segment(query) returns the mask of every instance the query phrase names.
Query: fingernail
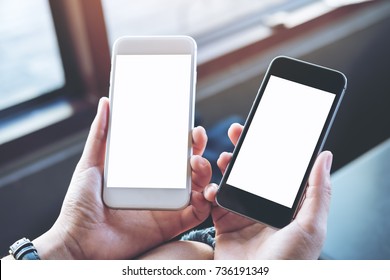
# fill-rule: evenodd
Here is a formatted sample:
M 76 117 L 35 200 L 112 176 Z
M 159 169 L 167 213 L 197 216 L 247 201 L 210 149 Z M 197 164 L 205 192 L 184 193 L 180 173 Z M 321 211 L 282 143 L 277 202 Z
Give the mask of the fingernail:
M 207 133 L 204 127 L 200 126 L 197 126 L 197 129 L 200 130 L 200 131 L 205 138 L 207 139 L 208 135 L 207 137 Z
M 330 173 L 331 168 L 333 159 L 333 155 L 330 151 L 328 154 L 328 156 L 326 160 L 326 171 Z
M 101 109 L 103 102 L 102 101 L 103 97 L 101 97 L 98 102 L 97 111 L 99 112 Z
M 218 190 L 219 186 L 215 183 L 210 183 L 207 185 L 206 186 L 204 190 L 204 193 L 211 191 Z

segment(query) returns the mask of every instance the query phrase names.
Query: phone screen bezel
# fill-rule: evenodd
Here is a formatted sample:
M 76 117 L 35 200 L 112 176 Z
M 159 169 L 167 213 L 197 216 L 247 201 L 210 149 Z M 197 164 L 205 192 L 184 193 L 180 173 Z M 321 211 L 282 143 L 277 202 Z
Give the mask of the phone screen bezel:
M 321 151 L 343 96 L 346 86 L 346 77 L 342 73 L 338 71 L 284 56 L 281 56 L 274 59 L 271 63 L 267 71 L 246 121 L 241 135 L 235 148 L 230 162 L 225 172 L 220 184 L 216 199 L 219 205 L 229 210 L 277 228 L 281 228 L 290 223 L 294 216 L 305 191 L 308 178 L 318 153 Z M 247 133 L 266 87 L 271 76 L 275 76 L 335 94 L 335 97 L 316 145 L 314 149 L 296 196 L 292 207 L 290 208 L 251 193 L 239 188 L 239 186 L 232 186 L 226 183 L 233 166 Z
M 192 154 L 192 130 L 194 126 L 194 113 L 195 95 L 196 73 L 196 60 L 197 48 L 196 43 L 190 36 L 126 36 L 118 39 L 114 44 L 112 52 L 110 84 L 110 115 L 114 109 L 112 101 L 115 97 L 113 92 L 114 88 L 116 55 L 174 55 L 187 54 L 191 55 L 191 74 L 190 85 L 188 127 L 187 139 L 188 143 L 187 166 L 187 178 L 185 188 L 143 188 L 107 187 L 107 173 L 109 164 L 110 136 L 111 118 L 110 118 L 107 138 L 105 166 L 104 171 L 103 201 L 109 208 L 130 209 L 153 209 L 174 210 L 183 208 L 189 203 L 191 187 L 191 170 L 189 161 Z

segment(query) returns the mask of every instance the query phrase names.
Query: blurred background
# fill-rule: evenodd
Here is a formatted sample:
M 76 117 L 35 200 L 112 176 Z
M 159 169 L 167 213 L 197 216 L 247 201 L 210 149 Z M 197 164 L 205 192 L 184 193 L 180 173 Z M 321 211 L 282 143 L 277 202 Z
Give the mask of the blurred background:
M 332 170 L 333 194 L 327 240 L 320 258 L 327 259 L 390 259 L 390 223 L 387 217 L 390 212 L 390 177 L 386 169 L 390 164 L 390 74 L 389 70 L 390 60 L 390 1 L 326 0 L 141 0 L 47 0 L 21 1 L 0 0 L 0 254 L 6 255 L 10 244 L 24 236 L 32 239 L 49 229 L 57 217 L 73 171 L 82 151 L 90 124 L 94 116 L 98 99 L 108 95 L 111 45 L 116 38 L 123 35 L 190 35 L 198 42 L 198 75 L 196 105 L 196 124 L 204 126 L 209 133 L 209 142 L 205 155 L 213 164 L 221 152 L 233 149 L 225 135 L 232 122 L 244 122 L 268 64 L 276 55 L 287 55 L 340 70 L 348 76 L 348 88 L 325 147 L 334 153 L 334 161 Z M 222 177 L 214 164 L 214 183 Z

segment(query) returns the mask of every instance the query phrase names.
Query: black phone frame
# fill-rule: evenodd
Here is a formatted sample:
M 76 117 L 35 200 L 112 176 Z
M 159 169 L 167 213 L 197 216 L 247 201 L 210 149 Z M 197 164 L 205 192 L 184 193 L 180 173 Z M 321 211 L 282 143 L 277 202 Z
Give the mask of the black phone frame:
M 274 59 L 269 66 L 246 121 L 241 135 L 233 152 L 231 160 L 220 183 L 216 198 L 217 203 L 222 207 L 241 215 L 276 228 L 281 228 L 289 224 L 294 218 L 305 192 L 308 178 L 317 156 L 322 149 L 338 109 L 346 88 L 347 80 L 344 74 L 338 71 L 285 56 L 279 56 Z M 233 166 L 247 133 L 269 80 L 271 76 L 275 76 L 332 93 L 336 95 L 333 102 L 318 140 L 302 180 L 292 207 L 290 208 L 251 193 L 226 183 Z

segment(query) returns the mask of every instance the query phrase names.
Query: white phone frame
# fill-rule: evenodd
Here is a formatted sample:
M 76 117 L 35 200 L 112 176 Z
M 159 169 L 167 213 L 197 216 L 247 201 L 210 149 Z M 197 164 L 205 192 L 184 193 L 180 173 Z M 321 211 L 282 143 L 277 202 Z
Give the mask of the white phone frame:
M 191 175 L 190 158 L 192 154 L 192 132 L 194 125 L 195 90 L 196 82 L 196 64 L 197 46 L 195 40 L 188 36 L 127 36 L 119 38 L 115 42 L 112 51 L 110 85 L 110 89 L 109 93 L 110 99 L 110 116 L 107 140 L 105 165 L 104 172 L 103 201 L 109 208 L 130 209 L 175 210 L 181 209 L 187 206 L 190 200 L 191 184 Z M 111 112 L 116 109 L 111 107 L 114 93 L 114 72 L 116 60 L 116 55 L 142 55 L 145 54 L 191 54 L 191 74 L 190 89 L 188 133 L 187 180 L 185 188 L 139 188 L 107 187 L 107 174 L 109 161 L 111 116 Z

